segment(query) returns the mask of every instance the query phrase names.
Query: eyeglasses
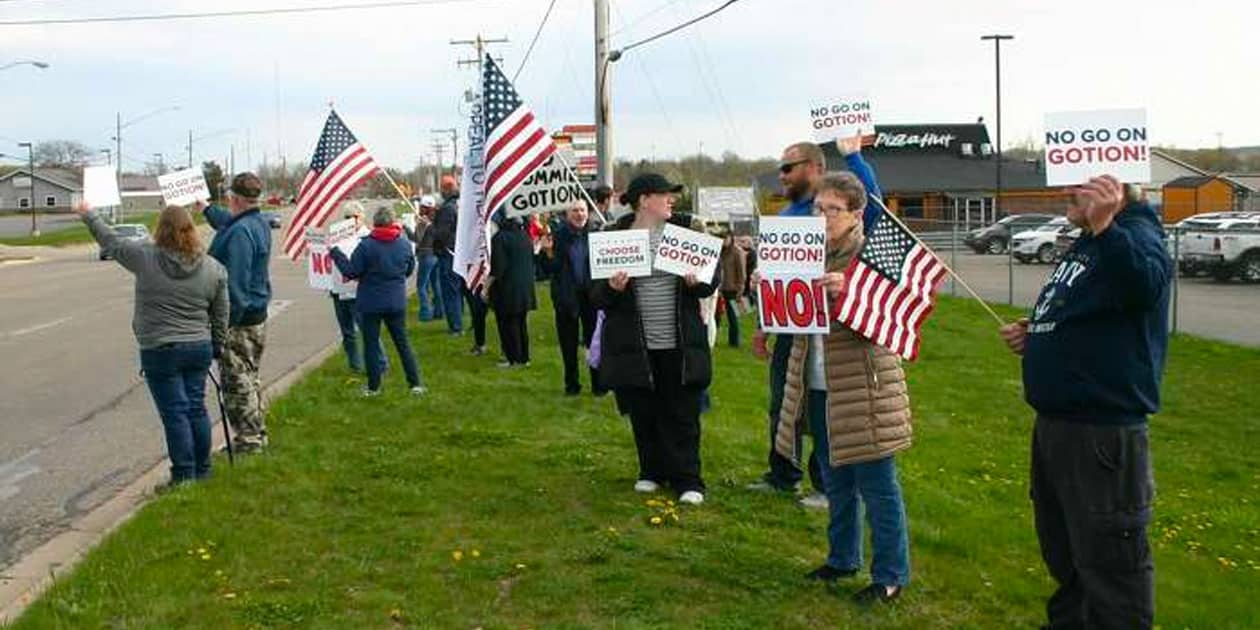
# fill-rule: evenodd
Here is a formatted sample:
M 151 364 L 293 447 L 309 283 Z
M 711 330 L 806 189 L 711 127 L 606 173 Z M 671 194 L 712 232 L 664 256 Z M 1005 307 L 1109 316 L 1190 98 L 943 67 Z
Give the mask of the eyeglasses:
M 830 204 L 825 205 L 821 203 L 815 203 L 813 206 L 813 211 L 815 215 L 837 216 L 847 212 L 852 212 L 847 206 L 830 205 Z
M 797 160 L 797 161 L 782 163 L 779 166 L 780 173 L 787 174 L 794 170 L 796 166 L 807 163 L 811 160 L 805 159 Z

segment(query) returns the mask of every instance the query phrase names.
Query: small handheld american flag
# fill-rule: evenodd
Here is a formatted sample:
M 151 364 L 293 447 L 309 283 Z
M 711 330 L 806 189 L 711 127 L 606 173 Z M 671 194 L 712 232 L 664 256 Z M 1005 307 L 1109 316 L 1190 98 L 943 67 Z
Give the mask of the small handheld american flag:
M 920 328 L 934 307 L 935 293 L 948 270 L 935 255 L 915 239 L 905 226 L 885 210 L 880 213 L 859 254 L 853 258 L 846 270 L 845 289 L 833 308 L 833 317 L 865 338 L 911 361 L 917 358 L 920 342 Z
M 293 260 L 298 260 L 306 246 L 306 227 L 322 227 L 338 206 L 360 183 L 376 174 L 380 167 L 333 110 L 329 115 L 311 161 L 309 170 L 299 189 L 297 207 L 283 239 L 283 252 Z

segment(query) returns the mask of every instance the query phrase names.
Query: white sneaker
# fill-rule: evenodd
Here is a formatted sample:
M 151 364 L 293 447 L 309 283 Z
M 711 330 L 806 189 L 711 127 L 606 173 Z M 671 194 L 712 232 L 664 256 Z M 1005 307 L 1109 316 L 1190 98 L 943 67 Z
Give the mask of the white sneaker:
M 658 483 L 650 480 L 640 479 L 634 485 L 634 491 L 641 493 L 652 493 L 657 492 L 660 488 Z
M 372 390 L 367 388 L 363 388 L 361 396 L 365 398 L 376 397 L 381 394 L 381 390 Z
M 826 496 L 820 493 L 814 492 L 800 499 L 799 504 L 806 508 L 824 510 L 829 509 L 829 501 Z
M 415 386 L 410 389 L 410 393 L 414 396 L 422 396 L 428 393 L 428 389 L 422 386 Z
M 685 491 L 679 498 L 679 502 L 682 503 L 692 505 L 701 505 L 704 501 L 704 495 L 697 491 Z

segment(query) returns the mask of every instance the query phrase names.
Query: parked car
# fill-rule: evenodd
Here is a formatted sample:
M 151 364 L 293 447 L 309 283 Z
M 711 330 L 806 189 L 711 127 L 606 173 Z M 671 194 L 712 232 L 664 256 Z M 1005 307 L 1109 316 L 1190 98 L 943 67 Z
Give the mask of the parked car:
M 119 224 L 112 227 L 116 236 L 125 241 L 147 241 L 150 236 L 147 226 L 143 224 Z M 98 256 L 100 260 L 107 260 L 111 257 L 103 250 L 99 250 Z
M 1033 229 L 1016 233 L 1012 239 L 1012 256 L 1020 262 L 1026 264 L 1034 260 L 1044 264 L 1051 264 L 1056 260 L 1055 249 L 1056 238 L 1063 231 L 1071 227 L 1066 217 L 1056 217 Z
M 1082 232 L 1081 228 L 1072 226 L 1072 227 L 1061 230 L 1056 237 L 1055 242 L 1055 261 L 1061 260 L 1068 250 L 1080 236 Z
M 1031 213 L 1027 214 L 1010 215 L 991 225 L 973 230 L 964 237 L 964 244 L 979 254 L 1000 254 L 1006 252 L 1011 235 L 1040 226 L 1055 218 L 1052 214 Z
M 283 219 L 281 213 L 277 211 L 263 211 L 261 213 L 267 221 L 269 225 L 273 230 L 282 227 Z
M 1172 244 L 1177 257 L 1178 269 L 1184 275 L 1191 276 L 1207 274 L 1219 281 L 1228 281 L 1236 276 L 1249 283 L 1260 283 L 1260 216 L 1241 218 L 1236 214 L 1228 218 L 1208 218 L 1194 217 L 1178 224 L 1177 229 L 1181 231 L 1180 238 Z

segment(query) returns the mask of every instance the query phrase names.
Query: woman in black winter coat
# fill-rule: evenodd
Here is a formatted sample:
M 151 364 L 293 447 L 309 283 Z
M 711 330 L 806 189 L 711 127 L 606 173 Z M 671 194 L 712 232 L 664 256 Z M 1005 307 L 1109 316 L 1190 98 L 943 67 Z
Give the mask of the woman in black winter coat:
M 591 295 L 595 307 L 606 311 L 601 340 L 601 381 L 616 391 L 618 401 L 630 415 L 639 461 L 639 478 L 634 487 L 637 492 L 654 492 L 667 483 L 679 494 L 680 503 L 696 504 L 703 503 L 705 487 L 701 477 L 699 418 L 702 392 L 711 382 L 711 359 L 706 327 L 700 315 L 699 299 L 712 295 L 720 280 L 720 272 L 706 284 L 692 275 L 682 278 L 656 271 L 651 276 L 631 279 L 623 271 L 593 284 Z M 619 220 L 613 229 L 648 229 L 654 252 L 667 221 L 690 228 L 690 220 L 673 214 L 674 195 L 681 189 L 658 174 L 643 174 L 632 180 L 621 200 L 635 211 Z
M 498 233 L 491 240 L 491 264 L 489 286 L 489 302 L 495 312 L 504 360 L 500 363 L 501 367 L 523 366 L 529 364 L 529 340 L 527 322 L 528 312 L 537 308 L 535 289 L 534 263 L 532 242 L 519 219 L 502 219 Z

